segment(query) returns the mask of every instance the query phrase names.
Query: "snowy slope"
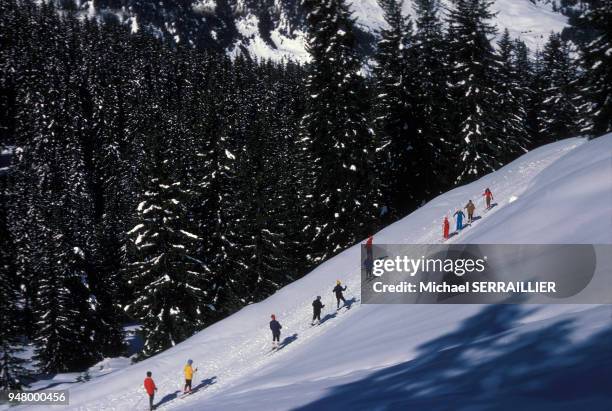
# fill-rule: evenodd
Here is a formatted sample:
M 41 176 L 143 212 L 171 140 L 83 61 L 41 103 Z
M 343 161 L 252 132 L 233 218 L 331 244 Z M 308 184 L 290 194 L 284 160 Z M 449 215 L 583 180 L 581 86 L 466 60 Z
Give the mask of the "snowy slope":
M 507 28 L 513 37 L 520 37 L 534 50 L 545 43 L 551 31 L 560 32 L 567 24 L 567 17 L 552 10 L 551 5 L 541 2 L 535 2 L 528 0 L 494 0 L 491 9 L 496 14 L 493 20 L 500 33 Z M 355 0 L 350 3 L 358 24 L 363 29 L 374 33 L 386 25 L 383 12 L 376 0 Z M 412 1 L 404 0 L 403 9 L 405 15 L 413 17 Z M 452 2 L 448 0 L 442 0 L 441 14 L 444 15 L 446 10 L 452 7 Z
M 498 35 L 502 33 L 504 29 L 508 29 L 512 37 L 522 38 L 532 51 L 544 46 L 551 32 L 561 32 L 567 24 L 567 17 L 557 12 L 552 11 L 551 5 L 539 3 L 535 4 L 531 1 L 501 0 L 495 0 L 492 10 L 497 13 L 495 19 L 495 23 L 499 30 Z
M 141 384 L 147 370 L 151 370 L 157 383 L 159 409 L 259 410 L 318 409 L 450 409 L 460 409 L 459 403 L 466 409 L 574 409 L 578 406 L 601 409 L 612 400 L 608 375 L 612 362 L 611 306 L 567 305 L 532 306 L 430 305 L 359 305 L 359 246 L 350 248 L 262 302 L 247 307 L 171 349 L 145 361 L 87 383 L 69 386 L 71 409 L 105 409 L 128 410 L 147 409 Z M 575 138 L 544 146 L 527 154 L 502 169 L 468 185 L 450 191 L 375 235 L 375 243 L 438 243 L 442 217 L 472 198 L 482 211 L 482 190 L 491 187 L 498 205 L 451 241 L 477 243 L 589 243 L 612 244 L 612 134 L 591 141 Z M 177 398 L 182 382 L 182 365 L 191 357 L 199 369 L 193 385 L 201 388 L 187 398 Z M 267 324 L 271 313 L 278 315 L 288 344 L 278 352 L 270 354 L 270 337 Z M 355 301 L 350 309 L 334 313 L 331 289 L 338 278 L 348 285 L 347 297 Z M 315 295 L 323 295 L 327 320 L 317 327 L 310 327 L 311 302 Z M 600 256 L 610 275 L 610 256 Z
M 561 32 L 567 25 L 567 17 L 558 12 L 552 11 L 551 4 L 535 3 L 529 0 L 495 0 L 491 10 L 496 14 L 492 22 L 497 26 L 499 36 L 507 28 L 513 38 L 522 38 L 532 51 L 540 48 L 545 44 L 551 32 Z M 301 27 L 288 33 L 284 28 L 284 19 L 281 11 L 280 25 L 273 30 L 270 35 L 272 43 L 264 41 L 258 29 L 259 20 L 252 12 L 236 19 L 236 26 L 241 35 L 230 52 L 231 56 L 240 53 L 241 48 L 245 49 L 252 55 L 260 58 L 276 60 L 291 59 L 303 62 L 309 61 L 309 56 L 305 49 L 305 28 Z M 361 31 L 376 36 L 379 30 L 386 26 L 383 12 L 376 0 L 354 0 L 349 2 L 358 27 Z M 407 0 L 403 5 L 404 14 L 408 16 L 414 15 L 411 1 Z M 441 16 L 444 17 L 446 7 L 451 7 L 451 2 L 442 0 Z
M 305 11 L 300 0 L 208 0 L 143 2 L 138 0 L 124 0 L 119 8 L 116 2 L 88 0 L 77 2 L 81 16 L 90 18 L 94 16 L 106 19 L 112 17 L 130 26 L 132 31 L 146 30 L 157 36 L 163 36 L 174 42 L 191 44 L 198 47 L 222 50 L 233 56 L 244 52 L 261 59 L 308 61 L 309 56 L 305 49 Z M 560 32 L 567 24 L 567 17 L 552 10 L 551 2 L 546 0 L 493 0 L 492 11 L 497 13 L 493 20 L 500 33 L 507 27 L 513 36 L 522 38 L 533 50 L 543 45 L 551 31 Z M 385 24 L 382 10 L 376 0 L 348 0 L 354 15 L 359 33 L 360 45 L 365 54 L 371 53 L 378 32 Z M 404 0 L 405 15 L 412 15 L 412 0 Z M 442 0 L 441 15 L 451 4 L 451 0 Z M 63 1 L 55 0 L 60 6 Z

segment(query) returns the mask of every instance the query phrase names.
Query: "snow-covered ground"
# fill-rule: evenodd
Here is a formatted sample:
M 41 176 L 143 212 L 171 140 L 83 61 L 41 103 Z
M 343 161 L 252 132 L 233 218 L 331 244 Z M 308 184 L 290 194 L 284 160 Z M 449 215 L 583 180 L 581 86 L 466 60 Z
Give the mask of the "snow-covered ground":
M 138 332 L 141 326 L 137 324 L 131 324 L 123 327 L 127 349 L 127 357 L 106 358 L 90 367 L 85 372 L 74 372 L 55 374 L 37 374 L 38 365 L 35 359 L 35 345 L 31 343 L 21 345 L 17 356 L 27 361 L 24 365 L 29 373 L 28 377 L 22 381 L 25 384 L 28 391 L 35 391 L 49 389 L 67 389 L 70 385 L 87 380 L 92 380 L 128 367 L 133 363 L 133 359 L 143 349 L 143 342 L 141 336 Z
M 152 358 L 85 383 L 66 386 L 70 391 L 70 410 L 145 410 L 148 403 L 141 384 L 147 370 L 152 372 L 159 389 L 155 399 L 160 409 L 196 410 L 345 410 L 540 409 L 568 410 L 583 407 L 590 410 L 611 409 L 610 371 L 612 367 L 612 305 L 360 305 L 360 249 L 358 244 L 316 268 L 309 275 L 285 287 L 261 303 L 254 304 L 213 325 L 184 342 Z M 452 190 L 375 235 L 375 244 L 432 243 L 440 241 L 442 219 L 473 198 L 479 215 L 483 208 L 482 191 L 490 186 L 498 205 L 450 241 L 461 243 L 583 243 L 612 244 L 612 134 L 590 141 L 574 138 L 541 147 L 476 182 Z M 182 366 L 191 357 L 199 370 L 193 379 L 197 391 L 184 398 L 178 397 L 182 384 Z M 271 354 L 268 320 L 274 312 L 283 326 L 284 348 Z M 353 305 L 336 313 L 331 291 L 337 278 L 349 286 L 346 295 Z M 324 297 L 324 321 L 320 326 L 310 327 L 311 303 L 316 294 Z

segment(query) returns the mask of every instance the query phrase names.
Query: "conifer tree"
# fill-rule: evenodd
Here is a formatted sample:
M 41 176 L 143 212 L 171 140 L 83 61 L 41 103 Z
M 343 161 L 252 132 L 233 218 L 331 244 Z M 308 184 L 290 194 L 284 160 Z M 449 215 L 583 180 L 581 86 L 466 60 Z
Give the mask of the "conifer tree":
M 413 110 L 410 94 L 413 90 L 414 73 L 409 72 L 412 63 L 408 61 L 411 36 L 411 22 L 402 15 L 402 3 L 395 0 L 379 0 L 388 28 L 380 29 L 380 39 L 375 57 L 376 65 L 373 70 L 375 87 L 374 115 L 377 135 L 380 175 L 380 183 L 383 193 L 385 205 L 399 215 L 404 215 L 415 203 L 420 194 L 413 186 L 414 170 L 411 157 L 415 153 L 413 149 L 417 137 L 413 119 Z
M 454 180 L 453 169 L 448 163 L 451 152 L 451 132 L 449 119 L 451 102 L 448 84 L 448 51 L 439 14 L 439 0 L 414 0 L 415 20 L 416 27 L 409 66 L 412 67 L 414 90 L 412 94 L 413 108 L 416 135 L 412 156 L 415 174 L 412 184 L 420 196 L 417 205 L 421 205 L 423 201 L 427 201 L 446 190 Z
M 42 4 L 38 21 L 46 35 L 32 46 L 30 58 L 37 63 L 38 69 L 30 73 L 32 77 L 27 85 L 25 107 L 18 118 L 17 131 L 18 149 L 15 168 L 11 176 L 12 194 L 20 197 L 12 204 L 11 219 L 11 233 L 17 237 L 17 264 L 21 281 L 25 286 L 27 314 L 34 316 L 35 326 L 33 332 L 36 345 L 36 357 L 41 371 L 58 372 L 83 368 L 100 359 L 100 351 L 92 342 L 95 332 L 97 303 L 89 288 L 88 239 L 86 227 L 91 225 L 91 198 L 86 188 L 83 155 L 78 141 L 80 116 L 68 53 L 69 42 L 64 41 L 61 22 L 52 5 Z M 43 66 L 44 61 L 44 76 L 39 74 Z
M 35 357 L 39 369 L 46 372 L 62 372 L 86 369 L 91 364 L 103 358 L 93 343 L 94 326 L 91 310 L 96 308 L 96 302 L 87 283 L 83 251 L 77 247 L 72 247 L 68 237 L 49 227 L 42 236 L 54 245 L 47 247 L 48 256 L 41 261 L 40 268 L 46 269 L 46 276 L 40 280 L 36 304 L 38 319 L 35 341 L 37 348 Z M 53 219 L 61 220 L 55 209 L 54 216 L 46 215 L 46 223 Z
M 579 115 L 576 65 L 570 57 L 570 45 L 557 33 L 552 33 L 542 52 L 542 70 L 541 74 L 544 84 L 541 96 L 541 107 L 538 119 L 541 126 L 541 143 L 546 143 L 573 136 L 577 134 L 578 130 Z
M 529 144 L 529 136 L 526 128 L 527 116 L 524 97 L 529 92 L 523 87 L 519 73 L 515 44 L 510 37 L 509 31 L 506 29 L 498 43 L 499 64 L 496 79 L 496 91 L 498 98 L 496 102 L 500 128 L 501 138 L 504 142 L 500 158 L 504 163 L 512 160 L 526 152 Z
M 202 240 L 198 243 L 197 254 L 206 265 L 212 278 L 208 292 L 210 303 L 220 313 L 234 312 L 240 305 L 233 287 L 239 288 L 240 278 L 235 276 L 231 268 L 231 252 L 233 245 L 228 237 L 228 225 L 232 223 L 234 203 L 237 199 L 232 192 L 235 186 L 235 147 L 228 133 L 230 119 L 234 114 L 236 101 L 232 81 L 232 64 L 228 57 L 211 55 L 205 58 L 202 83 L 207 86 L 198 90 L 201 94 L 193 108 L 198 114 L 200 121 L 193 125 L 194 131 L 205 138 L 193 139 L 193 153 L 195 157 L 187 156 L 187 163 L 192 165 L 195 185 L 192 212 L 197 233 L 201 233 Z
M 546 86 L 546 80 L 543 74 L 543 59 L 542 50 L 536 49 L 533 58 L 531 61 L 531 76 L 529 84 L 529 88 L 531 95 L 527 108 L 527 127 L 530 133 L 531 147 L 536 147 L 542 144 L 544 140 L 542 136 L 541 112 L 543 109 L 543 101 L 542 97 Z
M 526 148 L 530 149 L 534 147 L 538 140 L 538 136 L 537 115 L 539 111 L 537 106 L 539 99 L 537 90 L 541 90 L 541 85 L 540 77 L 535 73 L 539 72 L 535 61 L 538 57 L 538 52 L 531 53 L 525 42 L 519 39 L 515 39 L 513 43 L 514 51 L 514 68 L 517 81 L 517 86 L 521 91 L 517 96 L 524 111 L 524 127 L 526 131 L 528 140 Z
M 90 271 L 86 252 L 87 244 L 86 233 L 79 228 L 90 224 L 88 207 L 91 202 L 85 187 L 84 168 L 81 155 L 74 131 L 67 116 L 51 113 L 51 121 L 41 121 L 40 125 L 37 150 L 44 150 L 48 153 L 37 160 L 48 161 L 37 163 L 38 192 L 33 196 L 34 202 L 29 206 L 37 226 L 32 227 L 32 234 L 41 248 L 36 254 L 29 274 L 33 276 L 44 271 L 46 276 L 40 276 L 34 304 L 37 322 L 35 335 L 36 357 L 40 369 L 47 372 L 58 372 L 81 369 L 102 358 L 99 349 L 92 343 L 97 325 L 97 314 L 98 304 L 89 287 Z M 54 101 L 57 110 L 64 113 L 69 111 L 70 92 L 52 81 L 52 90 L 48 97 Z
M 307 196 L 310 190 L 302 179 L 305 174 L 304 170 L 311 167 L 306 160 L 309 154 L 304 151 L 300 140 L 301 134 L 294 132 L 299 129 L 299 125 L 304 113 L 305 89 L 303 84 L 304 68 L 298 64 L 288 63 L 282 73 L 282 80 L 277 82 L 277 88 L 275 99 L 278 114 L 276 118 L 279 122 L 277 126 L 277 135 L 272 138 L 270 144 L 275 144 L 275 157 L 280 160 L 274 162 L 276 179 L 276 191 L 280 193 L 279 201 L 276 206 L 279 224 L 283 229 L 283 237 L 277 239 L 277 243 L 282 243 L 282 247 L 278 247 L 270 251 L 277 256 L 278 264 L 281 270 L 274 280 L 282 284 L 288 283 L 300 277 L 308 271 L 309 263 L 305 250 L 308 250 L 308 235 L 302 230 L 306 222 L 307 210 L 311 200 Z
M 79 231 L 80 214 L 89 202 L 82 179 L 82 165 L 79 160 L 80 153 L 69 126 L 60 122 L 59 115 L 54 122 L 46 122 L 43 117 L 36 144 L 24 147 L 28 152 L 39 154 L 29 170 L 37 185 L 36 192 L 32 193 L 24 211 L 30 220 L 26 226 L 29 230 L 27 246 L 19 251 L 33 253 L 26 261 L 24 279 L 29 287 L 34 281 L 32 306 L 35 316 L 34 341 L 37 347 L 35 358 L 41 371 L 50 372 L 60 372 L 83 369 L 101 358 L 98 348 L 92 343 L 96 328 L 97 302 L 90 289 L 87 259 L 82 247 L 86 244 Z M 49 97 L 62 109 L 60 93 L 70 94 L 61 88 L 53 90 Z M 46 273 L 42 277 L 37 273 Z
M 253 302 L 253 295 L 258 295 L 267 284 L 265 270 L 260 266 L 261 250 L 260 236 L 266 211 L 263 207 L 266 182 L 264 170 L 266 159 L 264 132 L 270 132 L 260 121 L 260 107 L 263 103 L 263 96 L 266 92 L 257 91 L 265 88 L 255 86 L 259 80 L 255 70 L 255 62 L 239 56 L 234 63 L 231 75 L 233 86 L 231 90 L 231 103 L 227 102 L 224 130 L 220 132 L 223 140 L 216 142 L 222 151 L 214 154 L 224 182 L 218 204 L 221 224 L 219 228 L 221 251 L 218 267 L 220 272 L 227 273 L 220 279 L 223 289 L 219 296 L 225 307 L 230 312 L 248 303 Z
M 25 373 L 23 366 L 25 360 L 21 359 L 17 354 L 21 351 L 18 347 L 24 330 L 21 320 L 21 313 L 18 308 L 19 290 L 15 267 L 14 247 L 7 223 L 7 209 L 6 176 L 0 172 L 0 318 L 2 318 L 2 327 L 0 327 L 0 390 L 15 389 L 20 388 L 19 377 Z
M 357 57 L 353 18 L 344 0 L 325 1 L 305 0 L 304 5 L 308 13 L 307 18 L 308 25 L 307 48 L 312 58 L 306 84 L 308 99 L 306 113 L 303 120 L 304 138 L 308 138 L 312 157 L 309 164 L 313 169 L 313 181 L 309 182 L 312 192 L 312 206 L 309 229 L 314 233 L 313 242 L 315 260 L 320 261 L 361 239 L 375 227 L 379 204 L 379 189 L 373 170 L 374 151 L 373 132 L 369 127 L 366 115 L 368 111 L 364 80 L 360 74 L 361 63 Z
M 589 6 L 581 17 L 582 24 L 595 32 L 597 37 L 583 47 L 581 61 L 585 71 L 582 82 L 583 93 L 586 100 L 587 118 L 582 130 L 594 136 L 598 136 L 608 132 L 612 131 L 612 19 L 612 3 L 608 0 L 589 0 Z
M 236 215 L 233 221 L 230 241 L 235 244 L 233 262 L 238 264 L 233 270 L 240 279 L 241 289 L 236 290 L 241 296 L 242 303 L 256 302 L 282 286 L 287 281 L 286 274 L 293 264 L 285 254 L 290 248 L 291 234 L 287 219 L 291 220 L 291 213 L 297 211 L 287 207 L 289 198 L 283 178 L 285 173 L 282 167 L 287 166 L 287 136 L 279 132 L 283 112 L 290 116 L 291 101 L 281 99 L 276 82 L 276 71 L 272 62 L 263 62 L 256 69 L 251 63 L 238 60 L 235 68 L 241 79 L 237 83 L 242 89 L 235 98 L 241 99 L 239 118 L 248 122 L 238 129 L 244 130 L 244 135 L 236 138 L 244 142 L 242 149 L 236 151 L 236 167 L 237 179 L 234 188 L 234 211 Z
M 189 337 L 203 326 L 208 311 L 206 267 L 195 256 L 196 243 L 201 238 L 191 231 L 186 214 L 185 204 L 189 203 L 188 198 L 192 193 L 188 185 L 173 178 L 172 170 L 176 165 L 172 144 L 175 140 L 162 138 L 163 130 L 151 130 L 145 144 L 148 151 L 146 159 L 146 173 L 142 178 L 143 186 L 134 221 L 135 225 L 128 233 L 132 251 L 129 269 L 129 281 L 134 289 L 134 301 L 126 307 L 126 311 L 141 322 L 144 336 L 144 348 L 141 356 L 146 357 L 173 346 Z
M 455 138 L 457 148 L 450 161 L 456 164 L 456 183 L 469 181 L 494 170 L 502 164 L 500 159 L 505 143 L 499 131 L 499 125 L 495 102 L 498 97 L 494 88 L 497 63 L 489 38 L 496 33 L 496 28 L 489 22 L 493 15 L 490 9 L 492 2 L 485 0 L 454 0 L 452 9 L 449 14 L 449 28 L 448 39 L 451 58 L 450 62 L 454 111 L 451 120 L 456 125 Z

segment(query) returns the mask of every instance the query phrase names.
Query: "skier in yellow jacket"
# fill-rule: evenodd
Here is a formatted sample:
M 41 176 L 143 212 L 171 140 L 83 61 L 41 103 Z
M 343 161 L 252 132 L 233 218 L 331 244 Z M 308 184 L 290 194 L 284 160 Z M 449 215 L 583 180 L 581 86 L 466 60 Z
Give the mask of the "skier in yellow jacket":
M 192 382 L 193 374 L 198 370 L 192 368 L 193 360 L 189 359 L 186 364 L 184 368 L 185 384 L 184 389 L 184 393 L 186 394 L 191 392 L 192 388 Z

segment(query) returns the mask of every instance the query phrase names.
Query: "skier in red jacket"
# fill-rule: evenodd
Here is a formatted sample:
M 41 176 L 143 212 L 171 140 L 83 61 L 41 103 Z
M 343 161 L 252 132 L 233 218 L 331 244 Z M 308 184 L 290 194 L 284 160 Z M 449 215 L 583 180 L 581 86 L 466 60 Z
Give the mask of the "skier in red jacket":
M 149 371 L 146 373 L 146 377 L 144 381 L 144 386 L 147 393 L 149 397 L 149 402 L 150 410 L 154 410 L 154 408 L 155 408 L 153 404 L 155 392 L 157 391 L 157 388 L 152 378 L 152 373 L 153 372 Z
M 445 216 L 443 224 L 443 233 L 444 239 L 448 239 L 449 237 L 450 224 L 447 216 Z
M 489 188 L 486 188 L 486 189 L 483 195 L 485 197 L 486 203 L 486 208 L 489 209 L 491 208 L 491 200 L 493 199 L 493 195 Z
M 368 258 L 372 259 L 373 257 L 373 252 L 372 248 L 373 244 L 373 235 L 369 236 L 366 242 L 366 253 Z

